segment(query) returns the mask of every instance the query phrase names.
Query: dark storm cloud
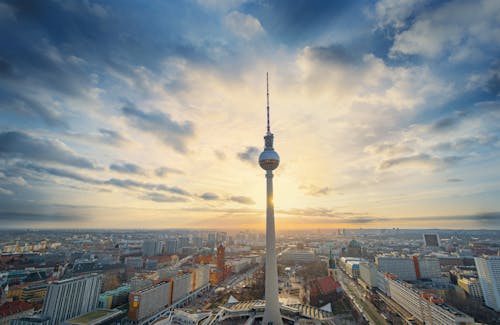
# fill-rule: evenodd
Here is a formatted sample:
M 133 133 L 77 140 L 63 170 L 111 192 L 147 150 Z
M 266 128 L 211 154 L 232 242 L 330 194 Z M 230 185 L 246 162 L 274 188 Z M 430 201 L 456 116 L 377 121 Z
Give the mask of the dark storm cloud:
M 5 225 L 11 224 L 28 223 L 35 223 L 68 222 L 81 221 L 86 219 L 82 216 L 74 215 L 48 214 L 40 213 L 20 212 L 16 211 L 12 212 L 8 211 L 0 211 L 0 222 L 7 224 Z
M 184 172 L 178 169 L 167 167 L 163 166 L 156 169 L 155 170 L 155 175 L 159 177 L 164 177 L 170 174 L 184 174 Z
M 111 164 L 109 168 L 114 171 L 121 173 L 132 174 L 144 174 L 144 170 L 139 166 L 135 164 L 129 163 L 114 163 L 116 164 Z
M 244 4 L 241 9 L 245 13 L 250 14 L 259 20 L 264 29 L 275 38 L 288 43 L 301 43 L 310 38 L 322 32 L 329 26 L 336 21 L 337 18 L 344 13 L 352 3 L 349 1 L 309 0 L 287 1 L 289 0 L 276 0 L 272 1 L 254 1 Z
M 173 196 L 167 196 L 163 194 L 154 192 L 150 192 L 152 193 L 147 193 L 144 195 L 140 197 L 140 198 L 144 200 L 148 200 L 156 202 L 165 203 L 170 202 L 168 203 L 177 202 L 185 202 L 189 201 L 186 198 Z
M 255 202 L 252 198 L 244 196 L 232 196 L 228 199 L 231 201 L 236 202 L 241 204 L 250 205 L 254 205 L 255 203 Z
M 251 146 L 247 146 L 249 147 L 246 147 L 245 151 L 237 153 L 237 157 L 241 160 L 245 162 L 248 162 L 252 164 L 257 164 L 258 160 L 259 150 L 257 147 Z
M 219 196 L 217 194 L 209 192 L 207 192 L 200 195 L 200 199 L 201 198 L 204 200 L 211 201 L 220 199 L 219 198 Z
M 122 112 L 131 125 L 144 132 L 150 133 L 154 135 L 166 145 L 169 146 L 182 153 L 186 152 L 187 150 L 186 144 L 188 139 L 192 138 L 194 135 L 194 126 L 192 122 L 186 121 L 181 123 L 172 120 L 168 114 L 157 111 L 145 112 L 136 108 L 133 104 L 130 103 L 122 108 Z
M 78 155 L 71 150 L 63 143 L 57 140 L 53 140 L 38 138 L 32 136 L 26 133 L 18 131 L 12 131 L 8 132 L 0 133 L 0 155 L 9 158 L 15 158 L 20 157 L 33 160 L 59 163 L 75 167 L 91 169 L 95 168 L 94 164 L 86 158 Z

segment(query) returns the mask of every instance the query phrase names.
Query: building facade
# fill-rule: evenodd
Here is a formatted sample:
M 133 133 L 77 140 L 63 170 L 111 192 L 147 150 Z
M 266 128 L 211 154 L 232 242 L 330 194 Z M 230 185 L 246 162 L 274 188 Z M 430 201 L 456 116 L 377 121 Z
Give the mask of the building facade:
M 50 317 L 50 325 L 58 324 L 66 320 L 91 311 L 96 309 L 102 282 L 102 275 L 94 274 L 53 282 L 49 285 L 45 299 L 43 304 L 42 315 Z
M 486 256 L 484 257 L 475 257 L 475 262 L 478 274 L 478 276 L 481 286 L 484 299 L 486 305 L 496 311 L 500 311 L 500 256 Z

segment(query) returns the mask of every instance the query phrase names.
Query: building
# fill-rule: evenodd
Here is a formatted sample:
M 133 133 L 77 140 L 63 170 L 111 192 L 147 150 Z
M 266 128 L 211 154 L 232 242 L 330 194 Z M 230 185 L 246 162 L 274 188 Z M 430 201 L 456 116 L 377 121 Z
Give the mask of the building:
M 175 303 L 189 295 L 193 290 L 193 273 L 189 272 L 176 275 L 173 279 L 173 287 L 172 291 L 171 298 L 172 303 Z
M 10 321 L 14 319 L 32 315 L 34 312 L 34 307 L 30 304 L 26 302 L 22 301 L 13 301 L 11 302 L 6 302 L 0 306 L 0 325 L 9 325 Z
M 346 256 L 353 257 L 361 257 L 362 255 L 362 249 L 361 244 L 357 241 L 353 239 L 352 239 L 347 247 Z
M 440 242 L 439 235 L 437 234 L 423 234 L 424 244 L 425 247 L 429 247 L 436 248 L 440 246 Z
M 50 325 L 58 324 L 66 320 L 91 311 L 96 309 L 102 282 L 102 275 L 94 274 L 82 276 L 53 282 L 49 285 L 45 299 L 43 304 L 42 315 L 50 317 Z
M 440 263 L 438 258 L 430 257 L 412 256 L 417 279 L 432 279 L 441 277 L 441 268 Z
M 370 289 L 377 287 L 377 268 L 375 264 L 367 262 L 360 262 L 359 265 L 360 278 L 367 288 Z
M 129 305 L 128 318 L 132 321 L 140 321 L 150 317 L 167 306 L 171 304 L 171 289 L 172 283 L 168 281 L 164 281 L 155 285 L 130 293 L 129 298 Z
M 482 291 L 485 303 L 489 307 L 496 311 L 500 311 L 500 256 L 485 256 L 483 257 L 475 257 L 475 262 Z
M 404 281 L 416 281 L 417 279 L 415 267 L 413 259 L 407 258 L 399 257 L 388 255 L 380 255 L 375 258 L 375 263 L 377 264 L 378 270 L 383 273 L 390 273 L 396 276 L 400 279 Z
M 41 315 L 37 315 L 35 316 L 30 316 L 22 317 L 17 319 L 11 320 L 10 325 L 50 325 L 50 317 Z
M 45 298 L 48 286 L 45 282 L 41 284 L 37 284 L 22 288 L 21 293 L 20 299 L 21 301 L 30 302 L 42 302 Z
M 171 238 L 166 241 L 166 254 L 173 255 L 171 254 L 176 254 L 178 250 L 178 242 L 177 238 Z
M 148 240 L 144 240 L 142 248 L 143 256 L 153 256 L 162 255 L 163 251 L 163 247 L 159 241 L 154 239 L 150 239 Z
M 128 300 L 129 293 L 131 288 L 127 285 L 125 285 L 112 290 L 107 291 L 99 295 L 98 306 L 100 308 L 107 309 L 111 309 L 119 306 L 125 304 Z
M 457 282 L 458 286 L 462 288 L 466 293 L 473 297 L 480 298 L 484 297 L 483 296 L 483 295 L 480 282 L 477 278 L 470 278 L 462 277 L 457 280 Z
M 280 258 L 281 261 L 290 263 L 301 264 L 309 263 L 313 262 L 316 258 L 314 251 L 310 249 L 287 248 L 281 253 Z
M 448 305 L 443 303 L 442 299 L 436 297 L 428 294 L 417 291 L 412 285 L 389 276 L 386 276 L 386 281 L 389 287 L 386 293 L 395 302 L 407 311 L 417 320 L 421 323 L 428 324 L 453 325 L 471 325 L 475 324 L 474 319 L 458 310 Z
M 121 310 L 115 309 L 98 309 L 93 311 L 66 321 L 61 325 L 102 325 L 121 324 L 120 320 L 122 319 L 125 312 Z

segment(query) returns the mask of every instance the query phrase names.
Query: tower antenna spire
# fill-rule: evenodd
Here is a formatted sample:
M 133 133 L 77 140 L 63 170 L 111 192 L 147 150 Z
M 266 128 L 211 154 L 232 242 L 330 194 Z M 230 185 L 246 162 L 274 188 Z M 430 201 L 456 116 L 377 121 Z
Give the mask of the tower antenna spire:
M 267 133 L 270 133 L 270 115 L 269 110 L 270 112 L 269 103 L 269 87 L 268 76 L 268 72 L 266 72 L 266 77 L 267 95 Z

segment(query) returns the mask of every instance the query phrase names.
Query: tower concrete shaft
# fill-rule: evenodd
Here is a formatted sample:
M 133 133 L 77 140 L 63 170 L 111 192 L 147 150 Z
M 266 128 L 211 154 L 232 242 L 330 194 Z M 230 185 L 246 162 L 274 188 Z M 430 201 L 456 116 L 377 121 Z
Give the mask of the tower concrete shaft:
M 278 288 L 278 277 L 277 266 L 276 247 L 274 209 L 273 196 L 273 175 L 272 170 L 266 170 L 267 194 L 266 221 L 266 244 L 265 277 L 265 310 L 263 320 L 263 324 L 283 325 L 280 311 Z

